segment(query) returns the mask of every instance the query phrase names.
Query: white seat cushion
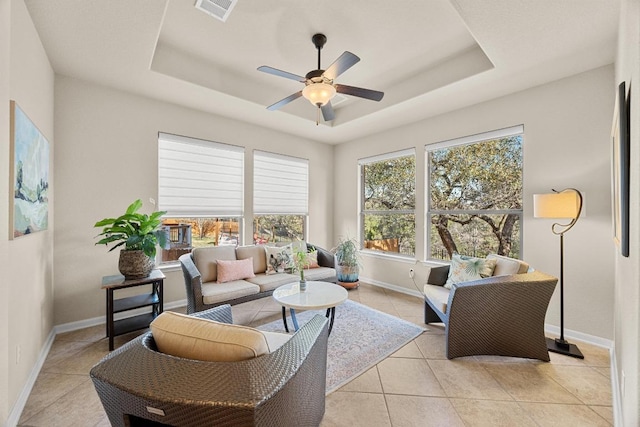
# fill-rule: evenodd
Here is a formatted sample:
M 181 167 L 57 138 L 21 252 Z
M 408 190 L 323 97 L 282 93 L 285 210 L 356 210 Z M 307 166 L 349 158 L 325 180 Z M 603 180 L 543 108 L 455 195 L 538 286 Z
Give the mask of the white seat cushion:
M 304 269 L 304 275 L 306 280 L 320 280 L 324 279 L 335 278 L 335 270 L 331 268 L 327 267 L 316 267 L 318 268 Z
M 254 278 L 247 279 L 247 281 L 253 284 L 258 285 L 261 292 L 268 291 L 276 288 L 282 285 L 290 283 L 295 282 L 299 280 L 299 276 L 292 274 L 282 273 L 269 275 L 263 274 L 256 275 Z
M 259 293 L 260 291 L 260 287 L 244 280 L 238 280 L 224 283 L 209 282 L 202 285 L 203 304 L 212 304 Z
M 288 334 L 275 332 L 261 331 L 266 338 L 269 348 L 269 352 L 271 353 L 275 351 L 287 342 L 293 336 Z
M 173 312 L 164 312 L 149 325 L 159 351 L 175 356 L 194 360 L 227 362 L 245 360 L 269 353 L 270 347 L 266 336 L 260 331 L 253 328 L 238 325 L 228 324 L 181 314 Z M 279 341 L 272 337 L 273 346 L 278 345 Z
M 446 314 L 450 290 L 442 286 L 425 284 L 424 289 L 424 294 L 427 299 L 432 302 L 434 306 L 444 314 Z

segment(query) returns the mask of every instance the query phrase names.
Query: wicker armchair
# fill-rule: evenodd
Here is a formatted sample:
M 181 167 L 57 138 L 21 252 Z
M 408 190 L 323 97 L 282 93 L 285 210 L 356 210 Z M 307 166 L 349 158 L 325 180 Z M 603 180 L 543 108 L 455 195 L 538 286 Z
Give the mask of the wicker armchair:
M 272 353 L 241 362 L 206 362 L 179 358 L 158 352 L 150 332 L 128 343 L 111 353 L 91 369 L 90 375 L 112 426 L 305 426 L 319 426 L 325 411 L 327 336 L 327 318 L 317 315 L 281 347 Z M 195 314 L 199 317 L 231 323 L 231 309 L 228 304 Z
M 532 272 L 503 276 L 494 276 L 475 281 L 454 285 L 444 301 L 429 297 L 430 291 L 443 292 L 436 288 L 428 289 L 429 283 L 425 287 L 425 323 L 443 322 L 446 326 L 446 356 L 450 359 L 458 357 L 474 355 L 497 355 L 539 359 L 545 361 L 550 361 L 544 331 L 544 322 L 548 305 L 558 279 L 540 272 Z M 444 283 L 448 266 L 432 268 L 428 282 L 439 286 Z

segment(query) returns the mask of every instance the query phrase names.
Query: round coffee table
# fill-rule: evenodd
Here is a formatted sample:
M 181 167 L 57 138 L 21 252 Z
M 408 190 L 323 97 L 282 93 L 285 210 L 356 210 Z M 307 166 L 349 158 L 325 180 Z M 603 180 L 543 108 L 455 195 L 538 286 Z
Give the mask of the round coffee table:
M 299 282 L 290 283 L 279 287 L 274 291 L 272 296 L 282 307 L 282 314 L 285 330 L 289 333 L 286 317 L 286 308 L 289 308 L 295 332 L 299 329 L 298 323 L 296 317 L 295 310 L 317 310 L 326 309 L 326 317 L 330 317 L 330 322 L 328 331 L 330 335 L 332 329 L 335 315 L 335 307 L 348 299 L 348 293 L 343 287 L 329 282 L 313 281 L 307 281 L 306 290 L 301 292 L 299 288 Z

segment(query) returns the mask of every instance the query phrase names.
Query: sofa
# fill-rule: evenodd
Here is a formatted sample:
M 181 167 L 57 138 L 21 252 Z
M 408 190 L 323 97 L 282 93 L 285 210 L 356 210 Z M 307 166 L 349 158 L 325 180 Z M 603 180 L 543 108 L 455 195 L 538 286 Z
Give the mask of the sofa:
M 182 255 L 179 259 L 183 272 L 187 297 L 187 313 L 193 313 L 224 304 L 233 305 L 268 296 L 279 286 L 300 280 L 299 273 L 292 273 L 290 261 L 294 250 L 306 250 L 309 258 L 309 267 L 304 270 L 305 280 L 336 282 L 335 259 L 333 254 L 326 250 L 305 242 L 291 243 L 278 246 L 253 245 L 245 246 L 216 246 L 193 249 L 191 253 Z
M 544 322 L 548 305 L 558 280 L 554 277 L 532 269 L 524 261 L 492 254 L 483 259 L 474 258 L 460 259 L 454 256 L 451 265 L 432 267 L 427 282 L 424 287 L 425 305 L 424 319 L 426 324 L 440 322 L 445 323 L 446 345 L 446 356 L 450 359 L 458 357 L 476 355 L 494 355 L 530 358 L 549 361 L 544 329 Z M 477 278 L 464 277 L 472 269 Z M 456 277 L 456 272 L 461 273 L 462 278 Z
M 244 356 L 246 339 L 236 345 L 242 353 L 229 360 L 229 345 L 237 340 L 238 332 L 220 333 L 220 328 L 244 328 L 250 333 L 261 334 L 258 330 L 237 325 L 226 325 L 232 323 L 231 306 L 223 305 L 189 316 L 173 315 L 188 325 L 173 325 L 174 336 L 165 335 L 172 326 L 165 321 L 158 329 L 155 324 L 167 318 L 170 312 L 165 312 L 153 321 L 151 331 L 110 353 L 90 370 L 90 376 L 112 426 L 292 426 L 319 426 L 324 414 L 326 385 L 327 329 L 328 320 L 318 314 L 292 336 L 282 334 L 288 339 L 277 348 L 253 357 Z M 174 339 L 183 352 L 203 347 L 208 351 L 201 352 L 207 359 L 186 357 L 170 346 L 171 353 L 160 347 L 170 344 Z M 210 359 L 216 353 L 225 357 L 221 361 Z M 201 323 L 211 323 L 218 331 L 206 332 L 210 325 Z M 197 335 L 198 346 L 190 339 Z M 190 328 L 189 323 L 201 324 Z

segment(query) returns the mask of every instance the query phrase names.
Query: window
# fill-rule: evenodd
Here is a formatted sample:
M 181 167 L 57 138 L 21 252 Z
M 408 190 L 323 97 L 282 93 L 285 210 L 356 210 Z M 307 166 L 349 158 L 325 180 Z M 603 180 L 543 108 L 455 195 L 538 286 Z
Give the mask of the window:
M 260 151 L 254 151 L 254 244 L 260 244 L 287 241 L 306 240 L 305 225 L 308 214 L 308 160 Z
M 360 160 L 361 184 L 362 189 L 361 198 L 361 232 L 363 249 L 414 256 L 415 252 L 415 153 L 412 149 L 404 151 Z
M 428 197 L 428 208 L 426 222 L 428 229 L 428 253 L 430 259 L 450 259 L 453 253 L 483 257 L 490 253 L 494 253 L 519 258 L 521 246 L 522 202 L 522 125 L 506 129 L 426 146 L 428 173 L 427 181 Z
M 158 205 L 160 210 L 167 211 L 163 223 L 170 237 L 170 246 L 161 252 L 161 262 L 173 262 L 182 254 L 190 252 L 192 248 L 214 245 L 237 245 L 240 240 L 240 223 L 243 213 L 243 179 L 244 149 L 240 147 L 168 134 L 159 133 L 159 159 L 158 163 L 159 179 Z

